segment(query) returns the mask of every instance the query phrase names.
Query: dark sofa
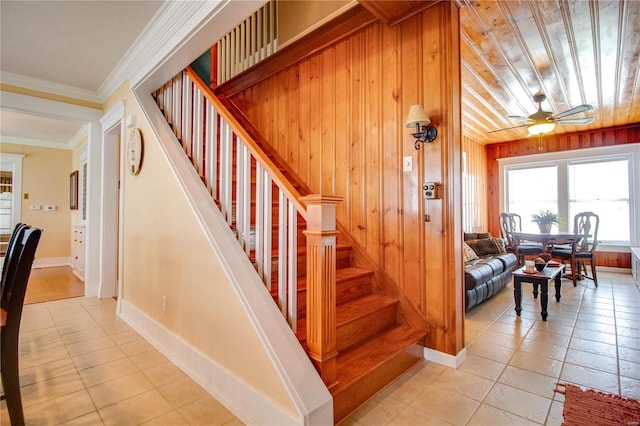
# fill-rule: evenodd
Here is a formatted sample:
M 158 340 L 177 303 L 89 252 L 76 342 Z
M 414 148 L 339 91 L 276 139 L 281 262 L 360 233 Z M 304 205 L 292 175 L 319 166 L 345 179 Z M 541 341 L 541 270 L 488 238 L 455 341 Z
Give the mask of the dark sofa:
M 465 233 L 465 311 L 471 309 L 499 292 L 509 283 L 512 277 L 512 272 L 517 263 L 517 257 L 512 253 L 507 253 L 504 247 L 504 241 L 499 238 L 493 238 L 489 233 Z

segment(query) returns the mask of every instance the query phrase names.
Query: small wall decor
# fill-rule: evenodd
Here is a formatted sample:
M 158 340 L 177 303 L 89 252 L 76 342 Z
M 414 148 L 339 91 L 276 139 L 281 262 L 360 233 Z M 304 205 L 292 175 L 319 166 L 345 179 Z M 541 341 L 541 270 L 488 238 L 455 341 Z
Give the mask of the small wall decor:
M 70 210 L 78 210 L 78 184 L 79 172 L 76 170 L 70 174 Z
M 141 132 L 139 129 L 134 127 L 130 131 L 127 148 L 127 166 L 131 175 L 139 175 L 142 163 L 144 150 Z

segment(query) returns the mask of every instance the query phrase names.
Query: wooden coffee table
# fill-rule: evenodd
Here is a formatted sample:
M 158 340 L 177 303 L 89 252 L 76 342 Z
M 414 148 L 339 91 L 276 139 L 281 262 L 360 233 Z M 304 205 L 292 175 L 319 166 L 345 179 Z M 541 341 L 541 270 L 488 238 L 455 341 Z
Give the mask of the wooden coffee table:
M 522 282 L 527 282 L 533 284 L 533 295 L 536 299 L 538 295 L 538 286 L 542 287 L 540 300 L 541 306 L 541 314 L 543 321 L 546 321 L 548 315 L 547 311 L 548 301 L 548 288 L 550 280 L 555 280 L 555 287 L 556 291 L 555 296 L 559 303 L 561 296 L 561 289 L 562 273 L 565 268 L 565 264 L 560 264 L 556 266 L 547 266 L 541 271 L 537 271 L 530 273 L 525 272 L 525 267 L 521 267 L 513 273 L 514 281 L 514 290 L 515 310 L 517 315 L 520 316 L 522 309 L 521 305 L 522 297 Z

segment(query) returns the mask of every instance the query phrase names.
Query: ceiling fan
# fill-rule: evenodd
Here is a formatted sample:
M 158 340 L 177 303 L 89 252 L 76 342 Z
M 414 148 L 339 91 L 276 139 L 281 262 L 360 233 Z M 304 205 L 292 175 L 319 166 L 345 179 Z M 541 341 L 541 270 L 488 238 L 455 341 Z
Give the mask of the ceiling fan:
M 527 126 L 529 136 L 541 136 L 552 131 L 557 124 L 566 125 L 585 124 L 589 124 L 594 121 L 594 117 L 580 118 L 575 118 L 563 119 L 566 117 L 576 114 L 592 110 L 592 106 L 588 104 L 579 105 L 557 114 L 547 111 L 542 110 L 541 103 L 546 100 L 546 95 L 541 92 L 537 92 L 533 97 L 534 102 L 538 103 L 538 110 L 527 117 L 514 115 L 509 115 L 508 118 L 527 122 L 527 124 L 510 128 L 510 129 Z

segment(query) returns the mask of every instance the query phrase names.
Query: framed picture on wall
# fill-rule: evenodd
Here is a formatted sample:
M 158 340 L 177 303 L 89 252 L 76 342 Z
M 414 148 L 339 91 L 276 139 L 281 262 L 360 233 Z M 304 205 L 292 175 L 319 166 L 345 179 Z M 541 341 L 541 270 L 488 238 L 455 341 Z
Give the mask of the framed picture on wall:
M 79 172 L 76 170 L 70 174 L 70 210 L 78 210 L 78 184 Z

